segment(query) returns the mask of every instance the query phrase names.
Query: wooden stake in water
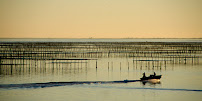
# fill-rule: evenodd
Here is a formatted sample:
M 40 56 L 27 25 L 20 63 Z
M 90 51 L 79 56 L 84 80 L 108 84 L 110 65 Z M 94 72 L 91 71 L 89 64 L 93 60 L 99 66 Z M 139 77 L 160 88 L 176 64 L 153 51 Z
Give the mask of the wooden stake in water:
M 96 70 L 97 68 L 97 59 L 96 61 Z
M 108 63 L 108 71 L 109 69 L 109 61 Z
M 120 63 L 120 72 L 121 70 L 121 61 Z

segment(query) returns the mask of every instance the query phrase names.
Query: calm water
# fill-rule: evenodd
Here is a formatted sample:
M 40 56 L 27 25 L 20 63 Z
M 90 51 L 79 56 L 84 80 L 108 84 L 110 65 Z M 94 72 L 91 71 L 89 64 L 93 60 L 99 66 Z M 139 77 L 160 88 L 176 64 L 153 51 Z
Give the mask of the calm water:
M 58 86 L 49 84 L 44 87 L 40 86 L 34 87 L 30 84 L 30 87 L 0 88 L 0 97 L 1 101 L 45 101 L 53 101 L 57 100 L 64 101 L 119 101 L 132 101 L 136 100 L 139 101 L 167 101 L 174 100 L 191 101 L 189 100 L 197 101 L 201 101 L 202 97 L 202 63 L 201 58 L 194 59 L 190 58 L 186 59 L 186 63 L 183 58 L 179 58 L 173 59 L 176 61 L 170 61 L 174 58 L 164 58 L 164 61 L 139 61 L 142 60 L 151 60 L 151 58 L 145 57 L 117 57 L 116 56 L 107 58 L 106 57 L 94 58 L 87 58 L 92 60 L 26 60 L 22 59 L 14 60 L 1 60 L 3 61 L 1 65 L 0 84 L 17 84 L 37 83 L 52 82 L 89 81 L 103 81 L 132 80 L 137 80 L 141 77 L 144 71 L 147 75 L 152 74 L 156 71 L 156 74 L 163 75 L 161 81 L 157 83 L 147 82 L 145 85 L 141 82 L 121 83 L 91 84 L 81 84 Z M 9 63 L 18 63 L 18 65 L 2 65 Z M 202 40 L 195 40 L 198 41 L 200 42 Z

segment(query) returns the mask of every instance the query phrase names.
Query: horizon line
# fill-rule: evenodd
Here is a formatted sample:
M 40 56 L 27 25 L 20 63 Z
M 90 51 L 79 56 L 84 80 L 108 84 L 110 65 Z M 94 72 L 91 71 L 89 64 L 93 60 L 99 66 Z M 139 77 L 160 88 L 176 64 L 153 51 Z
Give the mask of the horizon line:
M 129 38 L 131 37 L 127 38 L 128 37 L 124 38 L 95 38 L 91 37 L 87 38 L 35 38 L 37 37 L 33 38 L 28 38 L 30 37 L 24 38 L 1 38 L 0 36 L 0 39 L 202 39 L 202 37 L 200 38 Z

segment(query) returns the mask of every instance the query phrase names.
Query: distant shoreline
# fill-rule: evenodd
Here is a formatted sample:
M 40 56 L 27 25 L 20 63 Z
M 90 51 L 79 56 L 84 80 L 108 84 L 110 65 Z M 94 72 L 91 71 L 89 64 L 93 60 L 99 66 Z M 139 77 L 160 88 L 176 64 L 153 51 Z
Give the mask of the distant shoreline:
M 95 38 L 91 37 L 93 38 L 0 38 L 1 39 L 202 39 L 202 38 Z
M 15 42 L 202 42 L 202 38 L 89 38 L 91 39 L 87 38 L 0 38 L 0 43 L 5 42 L 10 42 L 8 43 Z

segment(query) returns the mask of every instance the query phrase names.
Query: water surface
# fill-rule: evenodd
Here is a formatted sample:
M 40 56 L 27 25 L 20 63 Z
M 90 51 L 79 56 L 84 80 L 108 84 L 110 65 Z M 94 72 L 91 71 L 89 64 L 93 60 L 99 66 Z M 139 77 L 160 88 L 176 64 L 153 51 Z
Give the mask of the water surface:
M 11 101 L 15 100 L 24 101 L 42 101 L 46 100 L 53 101 L 57 100 L 66 101 L 66 100 L 75 101 L 118 101 L 128 100 L 131 101 L 136 100 L 165 101 L 176 100 L 191 101 L 189 100 L 200 101 L 202 98 L 201 96 L 202 92 L 202 72 L 201 63 L 202 65 L 201 56 L 201 46 L 197 44 L 185 45 L 184 47 L 182 44 L 178 45 L 134 45 L 135 48 L 128 47 L 128 45 L 113 46 L 107 45 L 99 45 L 89 44 L 83 48 L 83 43 L 74 47 L 69 48 L 69 46 L 61 47 L 48 47 L 34 46 L 30 47 L 26 46 L 16 46 L 17 44 L 10 46 L 3 44 L 1 46 L 0 85 L 30 84 L 30 86 L 20 86 L 7 88 L 3 87 L 0 88 L 0 99 L 3 101 Z M 101 81 L 106 82 L 110 81 L 131 80 L 139 80 L 144 72 L 148 75 L 155 73 L 162 76 L 161 81 L 156 83 L 147 82 L 145 84 L 141 82 L 119 83 L 92 83 L 88 84 L 84 83 L 80 84 L 62 85 L 57 85 L 49 84 L 40 86 L 38 85 L 32 86 L 36 83 L 59 82 L 72 82 Z M 101 39 L 98 40 L 94 39 L 83 39 L 83 41 L 88 40 L 101 41 Z M 126 41 L 134 41 L 132 38 Z M 113 40 L 103 39 L 110 42 Z M 202 40 L 195 40 L 195 42 L 199 42 Z M 106 46 L 109 48 L 102 48 Z M 183 40 L 177 40 L 181 42 Z M 62 38 L 61 42 L 64 41 Z M 78 41 L 77 39 L 73 41 Z M 127 40 L 125 39 L 121 41 Z

